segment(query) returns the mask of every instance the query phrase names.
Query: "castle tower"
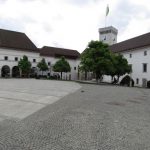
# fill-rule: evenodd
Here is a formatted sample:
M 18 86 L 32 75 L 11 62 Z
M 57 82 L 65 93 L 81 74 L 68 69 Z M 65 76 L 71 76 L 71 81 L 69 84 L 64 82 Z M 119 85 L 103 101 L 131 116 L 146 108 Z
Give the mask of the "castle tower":
M 115 28 L 111 26 L 103 28 L 101 28 L 99 30 L 99 37 L 100 41 L 101 41 L 109 45 L 113 45 L 113 44 L 117 43 L 117 38 L 118 30 Z

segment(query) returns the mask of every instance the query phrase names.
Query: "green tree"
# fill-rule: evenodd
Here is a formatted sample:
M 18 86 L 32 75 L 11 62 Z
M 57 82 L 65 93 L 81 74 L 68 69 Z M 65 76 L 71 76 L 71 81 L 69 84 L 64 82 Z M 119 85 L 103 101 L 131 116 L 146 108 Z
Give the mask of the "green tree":
M 27 76 L 25 77 L 29 76 L 30 71 L 31 69 L 31 65 L 30 61 L 29 61 L 27 56 L 24 55 L 23 58 L 22 57 L 18 63 L 18 66 L 21 72 L 21 76 Z
M 121 54 L 116 54 L 115 57 L 114 66 L 115 70 L 115 74 L 117 77 L 117 81 L 119 81 L 120 76 L 125 75 L 127 72 L 129 74 L 132 70 L 131 65 L 129 65 L 127 59 L 126 61 L 126 57 L 125 59 Z
M 91 41 L 88 45 L 87 47 L 81 55 L 81 70 L 85 71 L 85 73 L 88 72 L 94 72 L 92 73 L 96 74 L 96 79 L 102 79 L 100 78 L 104 75 L 108 75 L 112 76 L 112 80 L 116 75 L 117 77 L 118 82 L 120 77 L 121 76 L 125 74 L 131 72 L 131 67 L 128 63 L 127 61 L 122 55 L 113 53 L 109 50 L 109 46 L 100 41 Z
M 100 41 L 91 41 L 88 45 L 87 47 L 81 55 L 81 69 L 85 71 L 92 72 L 96 74 L 96 80 L 101 79 L 101 78 L 104 74 L 108 74 L 108 70 L 110 70 L 113 65 L 112 66 L 111 55 L 111 51 L 110 53 L 108 45 L 103 43 Z
M 37 64 L 37 66 L 40 70 L 41 72 L 42 70 L 42 74 L 43 76 L 43 72 L 48 70 L 48 66 L 44 58 Z
M 53 71 L 58 72 L 60 72 L 61 74 L 61 80 L 62 78 L 62 73 L 64 72 L 70 72 L 71 70 L 71 68 L 68 62 L 65 58 L 66 57 L 61 57 L 54 65 L 53 67 Z

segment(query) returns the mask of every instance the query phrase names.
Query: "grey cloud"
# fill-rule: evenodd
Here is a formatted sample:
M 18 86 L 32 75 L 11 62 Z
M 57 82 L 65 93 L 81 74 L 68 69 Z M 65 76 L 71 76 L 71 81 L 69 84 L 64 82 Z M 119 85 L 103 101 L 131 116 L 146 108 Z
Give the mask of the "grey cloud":
M 57 47 L 62 48 L 63 46 L 57 42 L 55 41 L 51 43 L 53 44 L 52 45 L 55 47 Z
M 82 6 L 82 5 L 86 5 L 90 2 L 94 2 L 103 1 L 105 0 L 64 0 L 68 3 L 69 3 Z
M 18 20 L 12 19 L 8 18 L 10 19 L 4 19 L 0 18 L 0 28 L 5 29 L 13 30 L 18 31 L 23 31 L 24 27 L 19 23 L 18 24 Z
M 59 20 L 57 21 L 63 20 L 63 16 L 60 14 L 55 14 L 57 15 L 53 16 L 53 20 Z
M 48 24 L 47 23 L 43 23 L 43 27 L 45 31 L 51 33 L 53 31 L 51 26 Z
M 0 0 L 0 4 L 4 3 L 9 0 Z
M 27 2 L 31 2 L 38 1 L 47 2 L 49 0 L 19 0 L 17 1 Z
M 148 11 L 144 10 L 146 9 L 140 6 L 136 6 L 132 4 L 129 2 L 122 0 L 118 5 L 116 8 L 116 10 L 112 13 L 114 14 L 111 14 L 111 19 L 110 17 L 108 18 L 110 23 L 115 26 L 118 27 L 120 32 L 122 32 L 127 26 L 132 18 L 136 17 L 138 13 L 139 14 L 141 12 L 143 12 L 147 14 L 148 16 L 149 17 L 150 17 L 150 13 L 149 15 Z M 109 12 L 111 13 L 111 11 Z

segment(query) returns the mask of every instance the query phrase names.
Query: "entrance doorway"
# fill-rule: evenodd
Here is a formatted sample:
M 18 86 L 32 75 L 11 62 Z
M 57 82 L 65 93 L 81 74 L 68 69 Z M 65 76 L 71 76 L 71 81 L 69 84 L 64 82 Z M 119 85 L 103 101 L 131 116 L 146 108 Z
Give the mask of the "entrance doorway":
M 20 77 L 20 73 L 19 68 L 18 66 L 14 66 L 12 69 L 12 77 L 17 77 L 15 78 Z
M 1 76 L 4 77 L 10 77 L 10 67 L 6 65 L 2 67 L 1 72 Z
M 142 87 L 146 88 L 147 86 L 147 79 L 143 78 L 142 81 Z

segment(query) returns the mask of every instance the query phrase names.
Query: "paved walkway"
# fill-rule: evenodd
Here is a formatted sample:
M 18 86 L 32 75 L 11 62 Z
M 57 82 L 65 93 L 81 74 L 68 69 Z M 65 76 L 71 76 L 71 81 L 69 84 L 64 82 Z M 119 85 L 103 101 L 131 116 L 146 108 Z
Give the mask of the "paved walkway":
M 50 105 L 48 105 L 42 109 L 19 121 L 5 120 L 0 123 L 0 150 L 150 150 L 150 94 L 149 90 L 137 88 L 116 87 L 110 86 L 88 85 L 84 84 L 81 89 L 73 93 Z
M 57 81 L 44 80 L 26 79 L 0 79 L 0 121 L 6 119 L 14 118 L 15 119 L 22 119 L 43 108 L 48 105 L 53 103 L 65 96 L 75 91 L 80 88 L 79 84 L 71 82 Z

